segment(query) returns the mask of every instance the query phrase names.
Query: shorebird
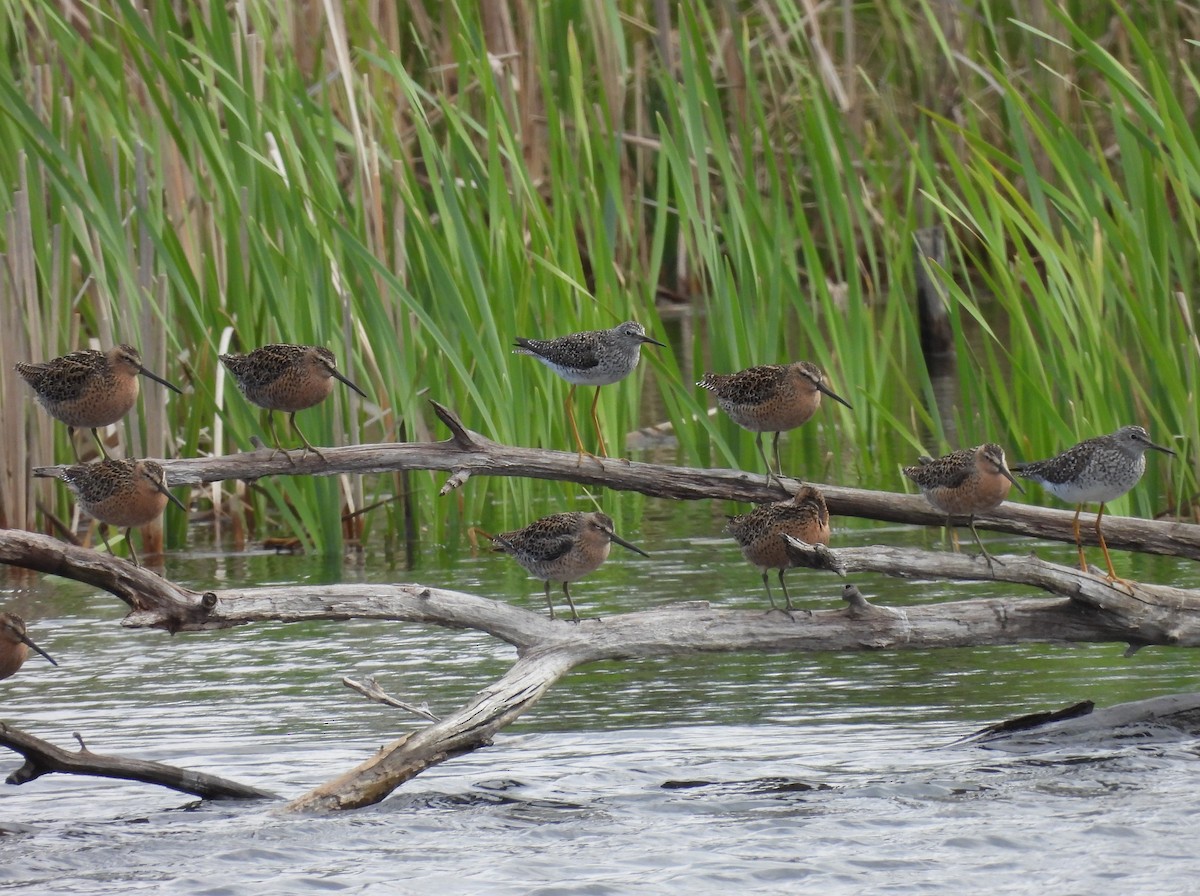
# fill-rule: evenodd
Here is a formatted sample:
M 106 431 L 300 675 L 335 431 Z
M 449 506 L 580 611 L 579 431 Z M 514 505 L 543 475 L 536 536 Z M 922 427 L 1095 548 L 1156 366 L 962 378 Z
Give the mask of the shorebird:
M 551 619 L 555 618 L 554 607 L 550 596 L 551 582 L 562 581 L 564 594 L 576 623 L 580 619 L 567 585 L 596 570 L 608 558 L 612 541 L 642 556 L 649 556 L 642 549 L 615 534 L 613 520 L 602 511 L 557 513 L 542 518 L 521 529 L 492 536 L 493 550 L 509 554 L 533 576 L 545 582 L 545 594 Z
M 1086 572 L 1088 568 L 1081 538 L 1079 518 L 1085 504 L 1098 502 L 1100 506 L 1095 523 L 1095 532 L 1106 562 L 1109 582 L 1118 581 L 1101 529 L 1105 503 L 1116 499 L 1131 490 L 1142 479 L 1146 466 L 1145 454 L 1149 449 L 1175 455 L 1172 449 L 1153 443 L 1144 427 L 1131 425 L 1123 427 L 1113 433 L 1088 439 L 1047 460 L 1014 464 L 1013 471 L 1018 475 L 1036 482 L 1060 499 L 1076 505 L 1073 527 L 1081 570 Z
M 601 386 L 616 383 L 630 374 L 639 362 L 641 345 L 649 343 L 663 348 L 664 344 L 648 336 L 640 323 L 627 321 L 611 329 L 581 332 L 550 339 L 517 338 L 515 353 L 532 356 L 571 384 L 564 406 L 578 447 L 580 462 L 585 454 L 594 458 L 584 447 L 578 430 L 573 408 L 573 398 L 578 385 Z M 604 457 L 608 456 L 597 414 L 598 388 L 591 406 L 591 415 Z
M 718 406 L 739 426 L 755 433 L 756 446 L 767 469 L 767 485 L 773 476 L 782 484 L 779 444 L 780 433 L 801 426 L 813 416 L 820 405 L 822 393 L 851 409 L 851 405 L 828 387 L 824 373 L 815 365 L 805 360 L 785 365 L 770 365 L 751 367 L 732 374 L 705 373 L 697 385 L 715 394 Z M 774 433 L 773 447 L 776 469 L 773 473 L 765 453 L 761 438 L 764 432 Z
M 778 580 L 785 598 L 786 609 L 790 612 L 793 608 L 784 579 L 784 572 L 795 565 L 789 557 L 783 536 L 787 535 L 810 544 L 828 545 L 830 541 L 829 513 L 822 493 L 813 486 L 802 486 L 790 500 L 761 505 L 748 513 L 732 517 L 725 528 L 741 546 L 744 557 L 761 571 L 762 580 L 773 609 L 777 609 L 769 584 L 768 574 L 771 569 L 778 570 Z
M 133 407 L 139 393 L 139 373 L 182 395 L 180 389 L 142 366 L 140 353 L 131 346 L 122 343 L 106 352 L 94 350 L 81 350 L 41 363 L 16 362 L 15 369 L 34 390 L 38 401 L 51 416 L 67 425 L 76 459 L 81 460 L 73 438 L 76 427 L 90 429 L 103 457 L 109 456 L 97 430 L 120 421 Z
M 268 344 L 245 354 L 219 355 L 221 361 L 231 373 L 239 389 L 250 402 L 268 410 L 268 425 L 276 446 L 272 456 L 281 452 L 291 460 L 290 454 L 282 448 L 273 424 L 273 411 L 288 412 L 290 425 L 303 443 L 306 456 L 309 451 L 324 459 L 324 455 L 308 441 L 294 420 L 296 412 L 316 405 L 329 396 L 333 388 L 333 380 L 337 379 L 364 398 L 366 393 L 337 369 L 333 352 L 321 346 L 285 344 Z
M 917 484 L 930 504 L 947 515 L 946 528 L 951 529 L 951 517 L 965 515 L 976 542 L 990 568 L 993 561 L 979 537 L 974 524 L 974 515 L 992 510 L 1000 505 L 1008 496 L 1013 485 L 1023 492 L 1020 485 L 1016 483 L 1007 465 L 1003 448 L 993 443 L 988 443 L 969 449 L 962 449 L 938 459 L 922 457 L 917 465 L 903 468 L 904 475 Z
M 168 491 L 164 469 L 158 462 L 143 459 L 108 460 L 71 466 L 62 471 L 61 477 L 77 496 L 80 508 L 100 522 L 126 529 L 126 538 L 133 563 L 140 566 L 131 537 L 132 528 L 146 525 L 160 516 L 169 500 L 186 513 L 186 507 Z M 106 548 L 112 553 L 105 536 Z
M 30 649 L 41 655 L 53 665 L 58 666 L 57 662 L 45 651 L 33 642 L 26 633 L 26 624 L 22 618 L 13 613 L 0 613 L 0 680 L 7 678 L 19 670 L 29 656 Z

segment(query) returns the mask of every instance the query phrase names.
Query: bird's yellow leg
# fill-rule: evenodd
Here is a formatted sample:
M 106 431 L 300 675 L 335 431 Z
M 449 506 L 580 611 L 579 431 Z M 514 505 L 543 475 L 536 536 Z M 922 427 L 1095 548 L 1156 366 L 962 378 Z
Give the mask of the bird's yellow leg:
M 1100 545 L 1102 549 L 1108 570 L 1108 579 L 1110 583 L 1120 583 L 1125 586 L 1130 587 L 1127 581 L 1116 575 L 1107 546 L 1102 534 L 1101 527 L 1101 522 L 1104 510 L 1103 502 L 1100 506 L 1095 525 L 1095 531 Z
M 608 456 L 605 443 L 598 418 L 597 409 L 600 391 L 598 386 L 591 406 L 591 415 L 599 441 L 602 455 L 607 458 Z
M 1083 505 L 1078 505 L 1073 521 L 1073 531 L 1077 547 L 1080 566 L 1082 571 L 1087 572 L 1088 568 L 1086 558 L 1082 544 L 1079 520 Z

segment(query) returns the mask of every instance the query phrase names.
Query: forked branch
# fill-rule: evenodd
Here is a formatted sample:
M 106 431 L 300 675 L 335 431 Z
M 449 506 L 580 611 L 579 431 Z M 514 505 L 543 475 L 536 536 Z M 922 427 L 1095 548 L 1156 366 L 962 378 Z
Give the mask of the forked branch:
M 235 455 L 161 461 L 172 487 L 235 479 L 251 480 L 271 476 L 362 474 L 408 470 L 433 470 L 451 473 L 442 490 L 443 494 L 478 476 L 502 476 L 564 481 L 679 500 L 713 499 L 757 503 L 787 499 L 800 483 L 796 480 L 767 483 L 762 475 L 724 469 L 704 469 L 599 458 L 581 460 L 575 452 L 506 446 L 466 428 L 454 412 L 433 401 L 434 412 L 452 433 L 445 441 L 362 445 L 321 449 L 321 454 L 285 456 L 265 448 Z M 935 510 L 920 496 L 819 484 L 832 515 L 941 527 L 945 515 Z M 1104 516 L 1104 532 L 1109 548 L 1200 559 L 1200 526 L 1187 523 Z M 1074 543 L 1072 511 L 1007 502 L 991 513 L 976 516 L 976 528 Z M 1084 543 L 1095 544 L 1095 535 L 1090 526 L 1084 526 Z M 37 468 L 37 475 L 56 475 L 62 467 Z

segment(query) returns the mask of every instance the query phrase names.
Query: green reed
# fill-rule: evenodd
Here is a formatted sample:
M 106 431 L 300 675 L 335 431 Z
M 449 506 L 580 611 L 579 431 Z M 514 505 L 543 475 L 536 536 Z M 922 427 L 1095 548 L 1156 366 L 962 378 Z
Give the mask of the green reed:
M 969 356 L 978 367 L 978 376 L 963 378 L 964 390 L 976 406 L 997 406 L 1016 456 L 1040 456 L 1085 435 L 1110 431 L 1127 422 L 1144 422 L 1155 436 L 1180 451 L 1180 460 L 1152 462 L 1145 485 L 1134 491 L 1133 506 L 1142 514 L 1162 508 L 1155 496 L 1166 493 L 1180 512 L 1190 513 L 1196 489 L 1194 459 L 1196 420 L 1193 396 L 1198 360 L 1191 298 L 1197 273 L 1195 192 L 1200 184 L 1200 156 L 1177 85 L 1169 79 L 1165 60 L 1152 51 L 1127 19 L 1131 53 L 1124 63 L 1065 18 L 1060 22 L 1079 58 L 1074 64 L 1104 79 L 1086 91 L 1080 87 L 1074 122 L 1063 121 L 1047 99 L 1019 89 L 999 58 L 987 72 L 1001 94 L 1000 110 L 1009 124 L 1010 146 L 1001 147 L 980 138 L 969 120 L 961 129 L 939 121 L 942 140 L 958 139 L 965 151 L 960 157 L 946 153 L 948 172 L 923 170 L 924 188 L 963 238 L 961 264 L 978 274 L 981 290 L 955 290 L 958 307 L 996 326 Z
M 298 419 L 314 444 L 445 438 L 428 400 L 455 408 L 467 426 L 501 442 L 570 450 L 562 381 L 533 360 L 511 354 L 514 336 L 560 334 L 638 319 L 671 349 L 648 348 L 631 380 L 601 390 L 600 416 L 613 451 L 660 398 L 686 463 L 759 467 L 751 435 L 706 412 L 709 397 L 693 385 L 702 373 L 801 359 L 816 361 L 855 410 L 830 403 L 783 442 L 785 469 L 805 478 L 901 489 L 898 468 L 920 452 L 948 450 L 920 351 L 913 299 L 913 230 L 936 223 L 947 229 L 950 260 L 941 274 L 959 339 L 957 430 L 962 445 L 997 438 L 1017 457 L 1044 456 L 1082 437 L 1137 420 L 1182 451 L 1179 462 L 1155 463 L 1130 505 L 1140 513 L 1193 504 L 1198 342 L 1193 321 L 1200 156 L 1191 122 L 1197 87 L 1188 11 L 1105 4 L 1034 5 L 1008 20 L 989 6 L 947 23 L 932 4 L 877 0 L 806 14 L 790 5 L 681 3 L 669 22 L 648 2 L 495 3 L 489 19 L 474 5 L 411 3 L 374 22 L 367 3 L 342 2 L 338 19 L 283 3 L 248 4 L 244 20 L 202 2 L 83 7 L 84 30 L 44 3 L 10 4 L 0 15 L 5 64 L 0 74 L 0 207 L 10 214 L 3 253 L 35 272 L 14 295 L 35 313 L 3 341 L 4 358 L 65 353 L 87 336 L 166 345 L 164 375 L 191 388 L 187 399 L 130 426 L 164 433 L 169 454 L 244 451 L 264 420 L 221 376 L 216 354 L 274 341 L 323 343 L 372 398 L 364 403 L 344 390 Z M 296 533 L 317 551 L 337 550 L 342 509 L 381 505 L 363 517 L 364 536 L 395 538 L 402 527 L 400 476 L 263 481 L 248 494 L 256 535 Z M 477 522 L 497 530 L 588 497 L 574 486 L 505 479 L 473 481 L 449 499 L 436 497 L 443 474 L 409 475 L 420 530 L 441 539 Z M 64 435 L 5 389 L 0 421 L 9 434 L 34 426 L 35 465 L 69 457 Z M 693 317 L 682 325 L 658 317 L 661 293 L 684 299 Z M 586 387 L 575 398 L 584 441 L 594 445 Z M 633 502 L 594 498 L 618 518 Z M 182 543 L 183 525 L 168 516 L 170 543 Z M 48 491 L 40 496 L 65 514 L 66 496 Z M 513 45 L 494 24 L 509 15 Z

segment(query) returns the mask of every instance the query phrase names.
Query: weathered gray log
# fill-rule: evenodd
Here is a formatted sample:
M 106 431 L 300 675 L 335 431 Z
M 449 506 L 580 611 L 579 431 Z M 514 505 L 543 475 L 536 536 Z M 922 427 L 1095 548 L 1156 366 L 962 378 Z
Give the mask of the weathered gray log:
M 467 705 L 439 721 L 412 733 L 382 748 L 371 758 L 357 767 L 290 802 L 283 808 L 293 811 L 327 811 L 359 808 L 379 802 L 399 786 L 430 766 L 490 744 L 494 734 L 534 706 L 551 686 L 580 662 L 576 651 L 556 647 L 534 651 L 520 657 L 503 677 L 474 696 Z
M 0 745 L 21 754 L 25 759 L 23 765 L 9 775 L 5 782 L 11 785 L 20 785 L 52 773 L 61 773 L 136 781 L 160 786 L 207 799 L 280 799 L 277 795 L 264 790 L 212 775 L 145 760 L 97 754 L 87 749 L 80 740 L 80 750 L 68 751 L 0 721 Z
M 871 572 L 907 578 L 938 578 L 1003 582 L 1030 586 L 1068 598 L 1089 622 L 1099 627 L 1129 643 L 1129 654 L 1148 644 L 1197 646 L 1200 629 L 1200 592 L 1163 585 L 1134 582 L 1110 582 L 1097 570 L 1085 572 L 1076 567 L 1054 564 L 1036 558 L 1002 555 L 989 565 L 982 556 L 963 553 L 913 551 L 883 546 L 831 550 L 820 545 L 809 545 L 786 536 L 789 556 L 799 565 L 817 569 L 828 569 L 844 576 L 856 572 Z M 916 608 L 905 608 L 905 614 Z
M 505 678 L 478 694 L 465 708 L 384 748 L 367 762 L 288 804 L 286 810 L 323 811 L 356 808 L 372 804 L 432 764 L 488 744 L 497 731 L 533 706 L 553 684 L 574 667 L 596 660 L 653 657 L 722 650 L 848 650 L 945 647 L 1035 641 L 1070 641 L 1115 638 L 1133 643 L 1162 634 L 1177 643 L 1200 644 L 1200 594 L 1180 595 L 1183 605 L 1164 613 L 1177 619 L 1166 628 L 1150 594 L 1118 591 L 1099 579 L 1079 584 L 1078 591 L 1089 598 L 1052 601 L 1037 598 L 989 599 L 901 608 L 874 607 L 851 585 L 842 589 L 849 606 L 846 610 L 823 610 L 800 616 L 777 612 L 721 611 L 703 601 L 572 624 L 554 621 L 550 638 L 524 652 Z M 1038 576 L 1062 590 L 1073 591 L 1071 574 L 1060 574 L 1039 561 L 1027 561 L 1038 567 Z M 1098 596 L 1105 587 L 1114 593 L 1106 599 Z
M 194 592 L 114 557 L 32 533 L 0 529 L 0 562 L 46 571 L 87 582 L 109 591 L 131 606 L 123 625 L 181 631 L 219 629 L 254 623 L 372 618 L 481 630 L 523 651 L 567 644 L 587 651 L 580 661 L 673 655 L 719 650 L 839 650 L 887 647 L 929 648 L 1037 641 L 1121 641 L 1131 645 L 1160 644 L 1200 647 L 1200 592 L 1146 583 L 1110 584 L 1103 576 L 1029 557 L 1000 555 L 993 567 L 967 553 L 935 552 L 879 546 L 833 550 L 790 542 L 796 562 L 847 574 L 866 571 L 901 577 L 999 581 L 1036 588 L 1067 599 L 1015 598 L 976 599 L 894 610 L 905 619 L 885 639 L 875 627 L 868 644 L 863 642 L 864 627 L 847 621 L 845 611 L 817 611 L 800 626 L 783 614 L 721 609 L 705 601 L 687 602 L 573 625 L 523 608 L 465 593 L 415 584 L 285 586 Z M 832 591 L 825 596 L 835 604 L 839 595 Z
M 446 441 L 366 445 L 321 449 L 324 459 L 314 454 L 301 458 L 295 451 L 291 460 L 268 449 L 221 457 L 162 460 L 171 487 L 234 479 L 254 479 L 270 475 L 330 475 L 417 470 L 442 470 L 452 474 L 442 493 L 460 486 L 472 476 L 506 476 L 565 481 L 682 500 L 716 499 L 757 503 L 787 499 L 800 482 L 784 478 L 791 492 L 775 482 L 768 486 L 762 474 L 720 469 L 702 469 L 610 459 L 581 459 L 573 452 L 504 446 L 466 428 L 452 412 L 433 401 L 435 411 L 453 434 Z M 946 519 L 921 496 L 867 490 L 813 482 L 822 489 L 832 515 L 941 527 Z M 1109 547 L 1200 560 L 1200 526 L 1181 522 L 1149 520 L 1105 515 L 1104 532 Z M 975 517 L 977 528 L 1073 543 L 1073 511 L 1006 503 L 994 511 Z M 1090 513 L 1083 520 L 1084 543 L 1096 544 Z M 63 466 L 37 467 L 36 476 L 57 476 Z
M 30 533 L 0 530 L 0 562 L 47 570 L 109 589 L 132 607 L 124 624 L 177 631 L 221 628 L 257 622 L 363 618 L 386 619 L 484 631 L 516 647 L 518 659 L 507 675 L 475 696 L 466 706 L 390 744 L 367 762 L 288 804 L 294 810 L 346 809 L 373 804 L 425 768 L 489 743 L 494 734 L 537 703 L 543 694 L 571 669 L 595 661 L 686 655 L 701 652 L 926 649 L 1034 642 L 1122 641 L 1134 649 L 1149 644 L 1200 646 L 1200 593 L 1150 584 L 1111 585 L 1104 577 L 1026 557 L 1001 555 L 992 566 L 971 555 L 881 547 L 833 550 L 790 543 L 795 558 L 846 575 L 868 570 L 902 577 L 984 579 L 1033 586 L 1057 597 L 1002 597 L 893 608 L 871 605 L 853 584 L 840 590 L 827 579 L 808 579 L 831 606 L 847 600 L 849 607 L 793 613 L 721 609 L 705 601 L 686 602 L 574 624 L 502 602 L 417 584 L 292 586 L 193 592 L 113 557 Z
M 1002 597 L 896 608 L 873 606 L 853 584 L 842 589 L 848 608 L 788 613 L 720 609 L 702 600 L 572 624 L 497 601 L 422 585 L 335 585 L 194 592 L 112 557 L 27 532 L 0 531 L 0 561 L 78 579 L 110 591 L 131 606 L 124 625 L 177 631 L 213 629 L 267 621 L 373 618 L 482 630 L 516 647 L 518 659 L 508 673 L 457 711 L 390 744 L 365 763 L 288 804 L 292 810 L 346 809 L 375 803 L 425 768 L 489 743 L 495 733 L 531 707 L 569 670 L 589 662 L 724 651 L 794 651 L 923 649 L 1037 642 L 1119 641 L 1135 649 L 1150 643 L 1200 647 L 1200 594 L 1159 585 L 1110 583 L 1100 576 L 1026 557 L 1000 556 L 992 566 L 970 555 L 876 547 L 835 550 L 792 543 L 793 557 L 842 575 L 868 570 L 903 577 L 983 579 L 1033 586 L 1060 598 Z M 425 469 L 446 470 L 452 474 L 443 491 L 457 488 L 472 475 L 526 476 L 589 483 L 665 497 L 772 501 L 786 494 L 757 475 L 615 461 L 584 460 L 571 453 L 505 447 L 467 430 L 449 410 L 434 406 L 454 435 L 446 442 L 333 449 L 292 462 L 263 451 L 232 457 L 165 462 L 172 485 L 238 477 Z M 833 513 L 940 526 L 945 520 L 921 498 L 822 485 Z M 1105 530 L 1108 544 L 1200 558 L 1200 526 L 1107 518 Z M 1004 531 L 1070 539 L 1072 513 L 1007 505 L 977 522 Z M 836 588 L 829 588 L 829 603 L 837 603 Z

